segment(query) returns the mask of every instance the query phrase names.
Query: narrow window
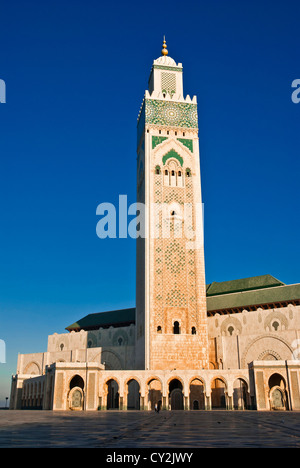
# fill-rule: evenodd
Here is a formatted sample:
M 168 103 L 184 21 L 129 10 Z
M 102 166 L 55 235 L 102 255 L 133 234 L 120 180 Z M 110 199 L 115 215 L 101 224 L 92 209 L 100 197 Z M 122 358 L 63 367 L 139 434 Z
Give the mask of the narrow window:
M 165 174 L 167 177 L 168 173 L 168 170 L 165 170 Z
M 173 334 L 180 334 L 180 329 L 179 322 L 177 321 L 175 321 L 173 327 Z
M 162 329 L 161 326 L 158 326 L 157 329 L 157 333 L 162 333 Z
M 178 177 L 181 177 L 181 171 L 178 171 Z
M 191 332 L 193 335 L 196 335 L 196 329 L 193 325 Z

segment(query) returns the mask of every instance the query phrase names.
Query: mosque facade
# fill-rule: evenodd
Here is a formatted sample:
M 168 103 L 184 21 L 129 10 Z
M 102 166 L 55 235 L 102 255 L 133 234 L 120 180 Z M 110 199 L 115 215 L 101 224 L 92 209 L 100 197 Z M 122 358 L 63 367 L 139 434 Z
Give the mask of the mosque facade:
M 90 314 L 65 328 L 67 333 L 49 335 L 47 351 L 42 353 L 18 354 L 17 373 L 12 377 L 10 409 L 81 410 L 153 410 L 156 404 L 163 410 L 300 410 L 300 284 L 287 285 L 269 274 L 206 285 L 203 240 L 203 223 L 197 105 L 197 98 L 183 95 L 183 67 L 168 55 L 167 47 L 164 40 L 161 56 L 153 62 L 148 85 L 138 116 L 137 131 L 137 202 L 144 206 L 143 234 L 136 239 L 136 308 Z

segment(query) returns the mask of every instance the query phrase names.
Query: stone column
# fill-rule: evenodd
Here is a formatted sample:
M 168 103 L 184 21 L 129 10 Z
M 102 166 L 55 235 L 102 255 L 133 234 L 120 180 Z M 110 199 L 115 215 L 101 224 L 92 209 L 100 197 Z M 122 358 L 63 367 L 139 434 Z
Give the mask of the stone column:
M 123 410 L 126 411 L 127 411 L 127 406 L 128 396 L 128 392 L 125 390 L 124 389 L 123 396 Z
M 120 395 L 119 398 L 119 409 L 122 410 L 123 410 L 123 396 Z
M 168 406 L 168 396 L 163 395 L 162 400 L 162 408 L 163 410 L 167 410 L 169 409 Z
M 146 391 L 144 399 L 144 410 L 148 410 L 149 411 L 151 410 L 151 406 L 149 400 L 149 391 L 150 390 Z
M 185 394 L 183 398 L 184 404 L 184 410 L 190 410 L 190 401 L 189 396 L 185 396 Z
M 226 406 L 228 410 L 233 410 L 233 396 L 228 394 L 227 392 L 227 399 L 226 397 L 227 404 Z
M 108 390 L 106 390 L 103 392 L 102 401 L 102 410 L 107 410 L 107 402 Z
M 209 394 L 210 395 L 206 395 L 205 408 L 205 410 L 210 410 L 212 409 L 211 404 L 211 395 Z
M 142 396 L 140 393 L 140 410 L 143 411 L 146 409 L 144 405 L 145 405 L 145 396 Z

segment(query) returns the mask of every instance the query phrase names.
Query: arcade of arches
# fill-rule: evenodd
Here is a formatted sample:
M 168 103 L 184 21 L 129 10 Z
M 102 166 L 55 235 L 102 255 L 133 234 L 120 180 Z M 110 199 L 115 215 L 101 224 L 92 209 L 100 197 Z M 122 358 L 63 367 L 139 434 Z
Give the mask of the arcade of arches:
M 20 409 L 88 410 L 154 410 L 156 405 L 163 410 L 211 410 L 216 409 L 239 410 L 255 409 L 260 410 L 300 410 L 300 393 L 298 383 L 300 379 L 297 361 L 269 361 L 268 366 L 266 361 L 255 361 L 247 371 L 239 370 L 229 370 L 221 372 L 217 370 L 203 370 L 199 376 L 190 371 L 170 372 L 158 371 L 154 374 L 150 371 L 104 371 L 96 366 L 89 368 L 79 362 L 73 369 L 64 367 L 64 363 L 55 363 L 50 370 L 43 375 L 24 379 L 20 394 Z
M 216 371 L 203 371 L 203 375 L 194 375 L 188 372 L 184 372 L 175 374 L 162 372 L 154 375 L 147 371 L 125 372 L 127 371 L 94 372 L 85 374 L 79 368 L 75 374 L 55 379 L 63 384 L 59 389 L 56 385 L 53 390 L 53 409 L 90 410 L 154 410 L 156 405 L 163 410 L 212 410 L 216 409 L 239 410 L 255 409 L 266 410 L 285 410 L 296 409 L 299 401 L 299 395 L 293 386 L 296 375 L 291 371 L 288 377 L 282 369 L 270 368 L 265 372 L 259 367 L 252 369 L 252 377 L 249 381 L 248 375 L 234 371 L 221 374 Z M 33 378 L 27 380 L 24 384 L 22 392 L 22 408 L 42 407 L 46 409 L 51 403 L 41 401 L 40 396 L 44 393 L 44 389 Z M 62 395 L 61 401 L 57 396 Z
M 162 383 L 159 379 L 153 378 L 147 382 L 145 397 L 141 397 L 140 385 L 135 379 L 128 380 L 127 387 L 124 392 L 124 397 L 120 396 L 118 381 L 110 378 L 106 383 L 106 387 L 102 402 L 101 409 L 129 409 L 139 410 L 143 405 L 143 409 L 154 410 L 156 404 L 161 409 L 178 410 L 182 410 L 186 409 L 193 410 L 218 409 L 250 409 L 250 397 L 248 388 L 248 384 L 243 378 L 238 378 L 234 381 L 232 399 L 228 394 L 226 382 L 219 378 L 214 379 L 211 384 L 211 395 L 206 394 L 204 381 L 199 378 L 195 378 L 190 382 L 188 390 L 188 395 L 185 396 L 184 385 L 181 379 L 177 378 L 171 379 L 168 383 L 166 396 L 164 396 L 162 389 Z

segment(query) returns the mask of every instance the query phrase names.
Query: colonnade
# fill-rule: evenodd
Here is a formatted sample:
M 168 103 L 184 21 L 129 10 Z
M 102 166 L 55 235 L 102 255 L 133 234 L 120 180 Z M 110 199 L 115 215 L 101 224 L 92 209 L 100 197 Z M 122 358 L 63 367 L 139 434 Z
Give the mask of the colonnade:
M 244 375 L 232 375 L 230 380 L 220 375 L 210 375 L 205 377 L 201 375 L 183 376 L 179 374 L 172 376 L 166 374 L 162 376 L 146 374 L 142 380 L 140 375 L 125 376 L 122 372 L 118 376 L 116 372 L 111 375 L 107 375 L 100 381 L 98 403 L 98 410 L 116 409 L 123 410 L 135 409 L 146 410 L 153 410 L 156 404 L 164 410 L 180 409 L 185 410 L 209 410 L 214 408 L 231 409 L 247 409 L 251 407 L 251 401 L 248 377 Z

